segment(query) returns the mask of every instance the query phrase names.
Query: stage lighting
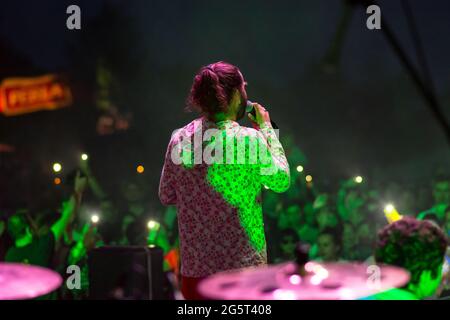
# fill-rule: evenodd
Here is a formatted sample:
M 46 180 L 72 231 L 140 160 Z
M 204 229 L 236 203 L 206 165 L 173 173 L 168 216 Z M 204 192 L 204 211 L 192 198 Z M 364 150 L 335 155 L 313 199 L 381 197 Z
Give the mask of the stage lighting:
M 395 210 L 395 209 L 394 205 L 390 204 L 387 204 L 385 207 L 384 211 L 386 214 L 390 214 L 394 212 Z
M 275 299 L 280 300 L 295 300 L 296 297 L 294 292 L 292 290 L 280 289 L 276 289 L 273 293 Z
M 140 165 L 138 165 L 136 169 L 136 171 L 140 174 L 142 174 L 143 173 L 145 169 L 144 170 L 144 166 Z
M 81 155 L 81 160 L 85 161 L 88 160 L 88 155 L 84 153 Z
M 151 245 L 156 243 L 157 236 L 158 238 L 160 224 L 156 221 L 152 220 L 149 220 L 147 226 L 149 230 L 147 241 L 147 245 Z
M 312 182 L 313 179 L 311 175 L 307 175 L 305 178 L 306 182 L 309 182 L 307 183 Z
M 303 166 L 299 165 L 298 165 L 296 169 L 298 173 L 299 172 L 300 173 L 304 171 L 304 170 Z
M 97 224 L 99 222 L 100 218 L 97 214 L 95 214 L 91 216 L 91 221 L 93 224 Z
M 393 204 L 387 204 L 384 209 L 385 216 L 388 221 L 388 223 L 392 223 L 401 219 L 402 219 L 402 215 L 398 212 Z
M 54 184 L 57 185 L 61 184 L 61 179 L 59 177 L 55 177 L 57 178 L 54 178 Z
M 157 229 L 159 227 L 159 223 L 158 222 L 153 220 L 149 220 L 147 224 L 148 229 L 152 230 L 153 229 Z
M 363 182 L 363 178 L 360 176 L 356 176 L 354 179 L 355 182 L 359 184 Z
M 301 277 L 298 275 L 294 274 L 289 277 L 289 282 L 294 285 L 299 285 L 301 282 Z
M 54 163 L 53 166 L 53 171 L 56 173 L 60 172 L 62 169 L 62 165 L 59 163 Z

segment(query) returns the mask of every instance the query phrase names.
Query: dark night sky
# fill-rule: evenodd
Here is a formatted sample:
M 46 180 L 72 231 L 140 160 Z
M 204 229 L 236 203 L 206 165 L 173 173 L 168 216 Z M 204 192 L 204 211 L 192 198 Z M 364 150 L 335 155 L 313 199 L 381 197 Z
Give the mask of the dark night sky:
M 226 60 L 238 65 L 249 81 L 249 97 L 266 105 L 281 128 L 281 136 L 285 132 L 294 134 L 297 143 L 308 158 L 310 170 L 318 177 L 340 173 L 350 175 L 369 172 L 375 168 L 397 177 L 428 178 L 437 164 L 449 167 L 450 153 L 443 134 L 421 97 L 383 37 L 381 31 L 369 31 L 365 26 L 366 15 L 360 8 L 354 12 L 342 49 L 339 75 L 329 76 L 320 73 L 318 66 L 332 40 L 341 12 L 341 2 L 337 0 L 309 1 L 161 1 L 128 1 L 112 1 L 134 20 L 139 40 L 138 46 L 128 49 L 141 53 L 139 83 L 134 94 L 142 99 L 136 105 L 128 106 L 140 120 L 135 123 L 141 136 L 143 158 L 151 159 L 152 183 L 157 182 L 163 154 L 171 131 L 189 121 L 194 116 L 182 112 L 184 101 L 195 71 L 202 65 L 219 60 Z M 12 42 L 16 49 L 28 55 L 36 65 L 45 70 L 64 70 L 68 62 L 67 43 L 76 43 L 79 34 L 65 29 L 66 5 L 75 3 L 81 6 L 83 23 L 99 14 L 105 0 L 65 1 L 45 1 L 1 0 L 0 33 Z M 450 31 L 450 1 L 411 1 L 439 98 L 448 118 L 450 98 L 450 45 L 448 38 Z M 414 52 L 400 0 L 380 2 L 383 16 L 390 24 L 412 58 Z

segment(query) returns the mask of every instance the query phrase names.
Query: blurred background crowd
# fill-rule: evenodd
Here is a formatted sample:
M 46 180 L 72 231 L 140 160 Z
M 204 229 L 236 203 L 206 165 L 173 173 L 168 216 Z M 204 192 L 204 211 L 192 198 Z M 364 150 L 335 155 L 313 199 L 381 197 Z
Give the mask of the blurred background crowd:
M 82 267 L 82 290 L 60 289 L 56 294 L 61 298 L 71 299 L 86 298 L 88 293 L 87 255 L 93 248 L 105 245 L 154 245 L 162 248 L 164 255 L 164 271 L 170 276 L 172 287 L 176 289 L 180 266 L 177 229 L 177 215 L 175 207 L 164 207 L 158 203 L 150 201 L 147 187 L 141 178 L 145 170 L 144 165 L 137 166 L 134 178 L 121 183 L 115 194 L 108 194 L 89 166 L 90 160 L 88 154 L 81 154 L 78 168 L 65 175 L 57 176 L 62 164 L 54 163 L 53 168 L 55 173 L 54 188 L 48 193 L 35 198 L 33 202 L 20 202 L 21 197 L 2 199 L 3 206 L 0 210 L 0 261 L 21 262 L 44 266 L 59 271 L 65 278 L 67 266 L 76 264 Z M 262 195 L 269 264 L 295 260 L 295 247 L 299 241 L 309 245 L 309 256 L 311 260 L 330 262 L 360 261 L 370 263 L 373 259 L 373 252 L 378 231 L 390 222 L 403 216 L 410 216 L 433 221 L 449 235 L 450 229 L 450 180 L 442 168 L 438 169 L 433 180 L 421 186 L 388 182 L 381 184 L 372 183 L 371 178 L 359 175 L 337 181 L 333 184 L 328 181 L 321 181 L 321 177 L 309 175 L 306 158 L 290 136 L 281 137 L 291 168 L 291 186 L 286 193 L 277 194 L 263 186 Z

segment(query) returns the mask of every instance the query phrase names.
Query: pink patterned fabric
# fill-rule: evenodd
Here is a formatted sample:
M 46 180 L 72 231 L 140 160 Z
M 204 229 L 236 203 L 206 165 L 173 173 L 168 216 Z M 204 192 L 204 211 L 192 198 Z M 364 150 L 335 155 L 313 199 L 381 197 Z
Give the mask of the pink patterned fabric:
M 204 118 L 198 118 L 173 134 L 167 150 L 159 188 L 159 198 L 164 205 L 173 205 L 177 206 L 180 243 L 181 274 L 186 277 L 202 277 L 226 270 L 262 265 L 267 263 L 261 202 L 261 189 L 264 185 L 276 192 L 284 192 L 289 186 L 290 181 L 289 166 L 282 147 L 273 129 L 268 125 L 259 130 L 240 126 L 237 122 L 229 121 L 214 123 Z M 195 131 L 203 133 L 209 128 L 219 128 L 224 134 L 242 137 L 255 137 L 268 148 L 272 160 L 271 165 L 276 169 L 272 175 L 260 175 L 257 166 L 229 164 L 209 165 L 204 162 L 190 166 L 174 163 L 171 156 L 173 151 L 176 155 L 181 139 L 193 138 Z M 212 180 L 210 175 L 214 170 L 214 175 Z

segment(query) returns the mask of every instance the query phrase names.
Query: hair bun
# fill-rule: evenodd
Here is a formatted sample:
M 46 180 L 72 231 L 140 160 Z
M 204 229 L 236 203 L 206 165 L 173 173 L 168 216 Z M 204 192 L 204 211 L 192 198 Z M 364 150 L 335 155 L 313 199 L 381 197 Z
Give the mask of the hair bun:
M 235 89 L 239 89 L 243 81 L 242 76 L 237 67 L 225 62 L 218 62 L 207 66 L 203 66 L 195 77 L 188 100 L 188 108 L 195 109 L 209 115 L 213 115 L 219 112 L 223 112 L 228 107 Z

